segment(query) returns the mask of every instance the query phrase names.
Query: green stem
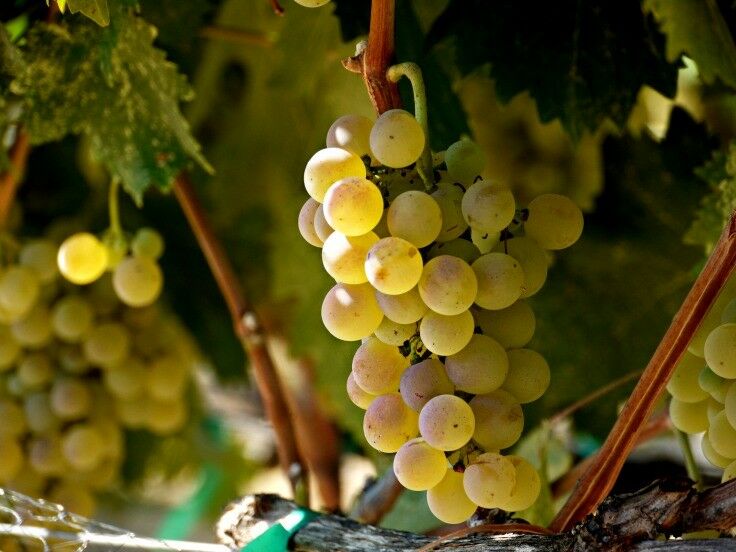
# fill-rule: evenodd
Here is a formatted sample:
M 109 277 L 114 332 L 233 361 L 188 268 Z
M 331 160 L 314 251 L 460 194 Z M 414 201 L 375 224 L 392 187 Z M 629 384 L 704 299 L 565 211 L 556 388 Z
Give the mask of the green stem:
M 703 490 L 703 482 L 702 475 L 695 461 L 687 434 L 677 429 L 673 429 L 678 439 L 684 458 L 688 477 L 694 481 L 695 483 L 696 490 L 701 491 Z
M 119 209 L 119 203 L 118 201 L 120 182 L 118 178 L 114 177 L 111 181 L 108 194 L 108 200 L 109 222 L 111 236 L 118 237 L 123 235 L 122 227 L 120 222 Z
M 425 87 L 420 67 L 415 63 L 409 62 L 399 63 L 388 68 L 387 75 L 388 80 L 392 82 L 398 82 L 403 75 L 411 82 L 413 93 L 415 117 L 421 126 L 425 136 L 425 147 L 417 163 L 417 169 L 428 191 L 434 190 L 434 183 L 430 147 L 427 104 Z

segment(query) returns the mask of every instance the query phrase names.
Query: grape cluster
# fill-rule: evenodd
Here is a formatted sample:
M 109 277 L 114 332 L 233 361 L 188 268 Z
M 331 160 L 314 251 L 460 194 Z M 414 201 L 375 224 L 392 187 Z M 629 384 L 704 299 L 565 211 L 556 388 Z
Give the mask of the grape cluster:
M 174 317 L 155 305 L 136 309 L 120 303 L 123 295 L 137 286 L 127 281 L 139 277 L 139 272 L 120 272 L 125 260 L 111 274 L 104 274 L 106 252 L 93 235 L 77 233 L 59 248 L 48 238 L 34 239 L 22 245 L 8 239 L 3 242 L 4 265 L 0 271 L 0 460 L 0 484 L 33 496 L 45 496 L 85 516 L 93 511 L 96 492 L 111 488 L 116 482 L 124 456 L 124 433 L 126 429 L 145 429 L 161 436 L 181 430 L 188 417 L 186 398 L 195 356 L 192 341 Z M 84 289 L 59 278 L 59 270 L 74 282 L 98 280 Z M 133 240 L 134 253 L 142 247 L 149 254 L 144 245 Z M 140 251 L 130 259 L 146 258 Z
M 310 196 L 299 214 L 298 227 L 306 242 L 321 248 L 324 268 L 337 281 L 322 304 L 322 321 L 337 339 L 362 342 L 355 354 L 346 388 L 351 401 L 364 410 L 364 435 L 373 448 L 394 454 L 394 470 L 400 483 L 411 490 L 426 490 L 429 507 L 442 522 L 457 523 L 467 520 L 478 506 L 516 511 L 532 506 L 540 490 L 540 479 L 534 468 L 521 457 L 499 453 L 520 439 L 524 418 L 521 405 L 538 399 L 550 384 L 550 370 L 543 356 L 525 347 L 535 331 L 535 315 L 526 300 L 541 288 L 547 276 L 549 252 L 571 246 L 581 235 L 584 217 L 567 197 L 547 193 L 534 199 L 525 209 L 518 209 L 510 189 L 478 177 L 486 160 L 475 143 L 464 138 L 432 157 L 432 167 L 422 170 L 420 155 L 426 159 L 424 131 L 412 114 L 398 109 L 385 112 L 374 122 L 357 114 L 340 117 L 327 132 L 326 148 L 316 152 L 306 165 L 303 182 Z
M 736 477 L 736 277 L 731 277 L 689 344 L 688 350 L 677 366 L 666 388 L 672 396 L 669 407 L 670 418 L 676 428 L 688 434 L 703 433 L 701 444 L 703 455 L 713 465 L 724 470 L 723 481 Z

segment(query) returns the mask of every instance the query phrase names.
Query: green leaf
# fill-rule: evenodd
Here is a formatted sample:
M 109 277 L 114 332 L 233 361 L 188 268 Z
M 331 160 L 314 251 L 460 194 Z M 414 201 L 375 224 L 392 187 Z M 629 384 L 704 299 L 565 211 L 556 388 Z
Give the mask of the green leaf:
M 63 13 L 64 8 L 62 4 L 66 3 L 71 13 L 81 13 L 103 27 L 109 25 L 110 21 L 110 14 L 107 0 L 65 0 L 58 4 Z
M 645 10 L 653 13 L 667 37 L 666 55 L 669 61 L 678 62 L 682 53 L 693 59 L 698 67 L 700 77 L 707 83 L 711 84 L 718 78 L 726 84 L 736 88 L 736 45 L 715 0 L 679 0 L 675 1 L 655 0 L 645 0 L 643 6 Z
M 66 26 L 38 24 L 29 32 L 24 49 L 27 66 L 12 84 L 13 91 L 24 96 L 26 104 L 25 123 L 35 144 L 59 139 L 68 134 L 85 134 L 89 139 L 93 155 L 103 162 L 111 174 L 120 178 L 128 192 L 139 202 L 149 185 L 166 190 L 178 173 L 194 159 L 206 169 L 210 169 L 179 108 L 179 101 L 191 98 L 191 91 L 185 79 L 152 43 L 156 35 L 155 29 L 123 7 L 117 7 L 110 27 L 101 28 L 84 20 L 70 22 Z
M 430 30 L 430 45 L 447 40 L 454 48 L 457 67 L 464 74 L 486 67 L 496 82 L 498 97 L 505 102 L 527 89 L 536 102 L 543 123 L 558 118 L 574 139 L 581 137 L 586 129 L 595 130 L 606 118 L 623 127 L 642 85 L 646 83 L 668 96 L 674 95 L 676 83 L 676 66 L 664 60 L 664 38 L 643 14 L 638 0 L 626 0 L 602 2 L 581 2 L 577 0 L 562 0 L 558 2 L 497 2 L 490 4 L 484 0 L 452 0 Z

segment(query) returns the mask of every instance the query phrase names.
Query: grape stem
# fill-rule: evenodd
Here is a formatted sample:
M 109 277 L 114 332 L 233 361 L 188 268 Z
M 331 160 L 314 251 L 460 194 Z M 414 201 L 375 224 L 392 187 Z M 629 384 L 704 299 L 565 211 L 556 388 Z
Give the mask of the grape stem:
M 0 229 L 6 226 L 8 217 L 19 185 L 23 177 L 27 163 L 30 151 L 29 136 L 23 129 L 19 129 L 16 140 L 9 154 L 10 162 L 9 167 L 5 173 L 0 177 Z
M 108 204 L 109 226 L 110 234 L 115 238 L 122 237 L 123 233 L 120 221 L 119 208 L 119 193 L 120 181 L 118 177 L 113 177 L 111 180 L 108 192 Z
M 684 457 L 685 465 L 687 471 L 688 477 L 694 481 L 696 490 L 702 491 L 704 487 L 703 479 L 694 457 L 688 435 L 676 428 L 672 428 L 677 438 Z

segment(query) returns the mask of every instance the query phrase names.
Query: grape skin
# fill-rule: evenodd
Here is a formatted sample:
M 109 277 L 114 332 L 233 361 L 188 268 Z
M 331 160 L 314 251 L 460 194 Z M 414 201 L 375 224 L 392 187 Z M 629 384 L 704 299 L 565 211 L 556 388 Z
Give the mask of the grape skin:
M 465 220 L 470 227 L 481 232 L 493 233 L 498 232 L 507 227 L 513 220 L 515 213 L 515 201 L 512 193 L 504 186 L 484 180 L 480 180 L 469 187 L 462 199 L 462 210 Z
M 670 418 L 674 426 L 684 433 L 693 434 L 702 432 L 708 429 L 707 404 L 707 399 L 696 403 L 689 403 L 681 401 L 673 397 L 670 402 L 669 409 Z
M 366 392 L 374 395 L 378 395 L 396 391 L 399 387 L 399 382 L 404 371 L 409 365 L 408 359 L 403 356 L 395 346 L 388 345 L 373 337 L 369 337 L 357 350 L 352 361 L 352 372 L 356 383 Z
M 478 258 L 471 266 L 477 277 L 478 289 L 475 303 L 480 307 L 491 310 L 500 310 L 510 306 L 521 297 L 524 287 L 525 275 L 518 261 L 509 255 L 497 252 L 492 252 Z
M 727 323 L 719 326 L 710 333 L 705 341 L 704 352 L 706 362 L 711 369 L 719 376 L 730 379 L 736 379 L 736 323 Z
M 60 299 L 53 307 L 51 316 L 53 329 L 56 336 L 65 341 L 73 343 L 79 342 L 88 332 L 91 328 L 94 316 L 94 312 L 88 301 L 77 295 L 69 295 Z
M 163 287 L 163 274 L 157 262 L 147 257 L 138 257 L 132 256 L 126 258 L 119 263 L 113 273 L 113 285 L 116 293 L 122 302 L 131 307 L 145 307 L 155 302 L 161 294 Z
M 385 317 L 375 332 L 375 336 L 384 343 L 395 346 L 402 346 L 408 340 L 416 334 L 418 328 L 416 323 L 408 324 L 398 324 L 392 321 L 389 318 Z
M 373 121 L 364 116 L 355 114 L 349 114 L 340 117 L 334 121 L 328 130 L 326 137 L 326 147 L 339 147 L 349 151 L 360 157 L 367 155 L 372 157 L 372 153 L 370 149 L 370 133 L 373 126 Z
M 397 196 L 391 203 L 387 211 L 387 223 L 390 234 L 407 240 L 418 248 L 424 247 L 430 244 L 435 240 L 442 229 L 442 213 L 439 206 L 432 196 L 424 192 L 418 191 L 407 191 Z
M 712 419 L 708 430 L 709 438 L 714 450 L 719 454 L 727 458 L 736 458 L 736 429 L 729 423 L 725 412 L 723 410 Z
M 450 241 L 460 237 L 468 227 L 468 225 L 463 216 L 461 204 L 464 192 L 462 187 L 450 182 L 442 181 L 437 184 L 438 189 L 431 194 L 440 209 L 442 222 L 441 229 L 435 240 L 440 243 Z
M 480 446 L 487 450 L 500 450 L 512 446 L 520 437 L 523 429 L 524 417 L 520 402 L 505 390 L 499 389 L 486 394 L 477 395 L 470 400 L 469 404 L 474 414 L 476 422 L 476 427 L 473 438 Z
M 347 378 L 346 387 L 348 396 L 354 405 L 364 410 L 367 409 L 376 396 L 365 391 L 356 383 L 352 371 Z
M 699 382 L 700 374 L 703 368 L 703 360 L 685 351 L 683 358 L 678 362 L 672 375 L 667 384 L 667 390 L 672 396 L 683 402 L 698 402 L 704 400 L 708 397 L 708 393 L 705 389 L 700 387 Z
M 465 470 L 463 478 L 463 486 L 468 497 L 477 505 L 486 508 L 503 508 L 504 504 L 511 501 L 511 494 L 516 483 L 516 470 L 513 463 L 507 458 L 497 453 L 490 452 L 479 455 Z
M 466 347 L 454 355 L 446 356 L 445 365 L 447 374 L 457 389 L 474 394 L 482 394 L 497 390 L 505 381 L 509 368 L 509 358 L 503 347 L 496 340 L 484 335 L 474 334 Z
M 35 271 L 30 268 L 22 266 L 12 266 L 4 272 L 0 278 L 0 306 L 14 317 L 19 317 L 25 315 L 31 309 L 38 299 L 40 291 L 40 283 Z
M 371 402 L 364 415 L 363 426 L 366 439 L 373 448 L 382 452 L 392 453 L 397 451 L 407 441 L 418 434 L 418 417 L 417 413 L 405 405 L 399 393 L 389 393 L 378 397 Z
M 425 146 L 425 138 L 423 130 L 412 114 L 400 109 L 392 109 L 385 112 L 378 117 L 374 124 L 369 137 L 370 148 L 377 160 L 383 165 L 393 168 L 400 168 L 408 166 L 415 162 L 420 156 Z
M 301 235 L 306 242 L 316 247 L 322 247 L 324 240 L 320 238 L 315 227 L 315 217 L 317 209 L 321 207 L 321 204 L 311 197 L 303 204 L 298 216 L 298 228 Z
M 706 391 L 711 397 L 720 403 L 724 403 L 726 395 L 729 389 L 730 381 L 716 374 L 708 367 L 706 366 L 702 368 L 699 374 L 697 383 L 699 387 Z M 681 400 L 684 400 L 679 397 L 675 397 Z
M 67 462 L 76 469 L 81 470 L 90 470 L 96 467 L 103 459 L 104 443 L 104 438 L 97 429 L 88 424 L 77 424 L 66 431 L 62 438 L 62 452 Z
M 549 366 L 543 356 L 531 349 L 516 349 L 508 351 L 509 372 L 502 388 L 510 393 L 522 404 L 532 402 L 540 398 L 546 391 L 549 386 L 551 377 Z
M 426 497 L 429 508 L 433 515 L 445 523 L 452 524 L 461 523 L 470 518 L 477 509 L 477 505 L 468 498 L 463 486 L 463 473 L 456 472 L 449 468 L 441 482 L 427 491 Z
M 66 239 L 60 246 L 57 257 L 57 264 L 62 275 L 73 283 L 81 285 L 88 284 L 98 279 L 104 272 L 108 265 L 107 250 L 99 239 L 90 233 L 82 232 L 73 235 Z
M 421 276 L 423 268 L 422 258 L 417 248 L 408 241 L 395 237 L 381 238 L 368 252 L 365 262 L 365 270 L 368 280 L 374 288 L 385 294 L 396 295 L 406 293 L 416 286 Z
M 359 177 L 364 178 L 366 174 L 366 168 L 359 156 L 341 148 L 331 147 L 317 151 L 308 162 L 304 172 L 304 181 L 305 187 L 310 196 L 320 203 L 324 200 L 325 194 L 330 186 L 339 180 L 349 177 Z
M 450 177 L 464 183 L 472 183 L 475 178 L 481 174 L 486 162 L 485 155 L 477 144 L 471 140 L 467 139 L 461 139 L 448 147 L 445 153 L 445 161 Z
M 143 227 L 138 230 L 132 240 L 130 246 L 132 254 L 138 257 L 145 257 L 153 260 L 157 260 L 162 256 L 164 249 L 164 241 L 159 232 L 152 228 Z
M 518 300 L 509 307 L 498 310 L 477 309 L 473 310 L 476 323 L 481 329 L 483 333 L 496 340 L 505 348 L 520 348 L 526 345 L 533 337 L 536 327 L 536 320 L 533 310 L 525 300 Z
M 359 236 L 346 236 L 336 231 L 331 234 L 324 243 L 322 250 L 322 260 L 325 270 L 338 282 L 352 284 L 359 284 L 367 281 L 364 265 L 365 258 L 369 250 L 379 239 L 377 235 L 372 232 Z
M 463 349 L 470 341 L 473 335 L 474 327 L 474 320 L 469 311 L 453 316 L 446 316 L 430 311 L 425 315 L 420 324 L 420 338 L 427 349 L 437 355 L 446 356 L 454 354 Z
M 127 355 L 130 348 L 130 336 L 126 327 L 119 323 L 115 322 L 107 322 L 93 328 L 83 343 L 83 348 L 85 356 L 89 362 L 95 365 L 103 367 L 110 367 L 114 366 L 123 360 Z
M 430 247 L 427 253 L 427 259 L 430 260 L 443 255 L 450 255 L 461 259 L 469 264 L 475 261 L 481 254 L 477 247 L 471 242 L 464 239 L 458 238 L 446 242 L 436 243 Z
M 524 510 L 530 507 L 536 502 L 541 490 L 541 483 L 539 475 L 535 468 L 526 460 L 519 456 L 510 455 L 505 457 L 512 463 L 515 469 L 515 483 L 511 492 L 508 498 L 501 501 L 502 505 L 501 508 L 509 512 L 516 512 Z
M 403 444 L 396 454 L 393 461 L 393 469 L 397 479 L 407 489 L 415 491 L 425 491 L 439 484 L 445 476 L 448 466 L 447 460 L 442 452 L 432 447 L 423 438 L 414 438 Z
M 321 203 L 315 212 L 314 219 L 314 230 L 318 238 L 323 242 L 327 240 L 330 235 L 334 232 L 334 230 L 325 219 L 323 206 Z
M 383 314 L 378 305 L 373 290 L 369 284 L 336 284 L 327 294 L 322 304 L 321 314 L 323 323 L 329 332 L 335 337 L 344 341 L 355 341 L 370 336 L 379 326 L 383 318 Z
M 380 308 L 387 318 L 396 323 L 403 324 L 408 324 L 418 322 L 428 310 L 428 308 L 421 299 L 417 286 L 404 293 L 393 295 L 386 294 L 376 291 L 375 295 Z
M 476 299 L 478 285 L 475 273 L 471 267 L 463 260 L 450 255 L 443 255 L 428 261 L 424 268 L 418 284 L 418 288 L 421 298 L 428 307 L 437 313 L 449 316 L 458 315 L 469 309 Z
M 543 286 L 546 281 L 549 261 L 546 253 L 533 239 L 526 237 L 517 237 L 500 243 L 494 251 L 506 253 L 518 261 L 524 274 L 524 286 L 521 297 L 526 298 L 530 297 L 537 293 Z
M 447 394 L 433 397 L 423 407 L 419 415 L 419 426 L 420 434 L 431 447 L 446 451 L 457 450 L 466 444 L 472 437 L 475 427 L 475 418 L 469 405 L 462 398 Z
M 528 207 L 528 217 L 524 224 L 526 234 L 537 242 L 541 247 L 551 250 L 557 250 L 567 248 L 576 242 L 582 234 L 583 226 L 583 215 L 579 208 L 568 197 L 557 194 L 543 194 L 531 201 Z
M 323 204 L 323 210 L 326 221 L 334 229 L 348 236 L 356 236 L 368 233 L 377 225 L 383 214 L 383 198 L 377 186 L 365 178 L 355 177 L 349 177 L 340 180 L 331 185 L 325 194 Z
M 722 469 L 726 468 L 735 459 L 727 458 L 715 451 L 710 441 L 709 432 L 706 431 L 702 436 L 701 445 L 701 449 L 706 459 L 713 465 Z
M 22 247 L 19 253 L 18 260 L 20 265 L 33 269 L 42 284 L 47 284 L 54 281 L 58 273 L 57 260 L 57 249 L 55 245 L 52 241 L 45 239 L 37 239 L 29 242 Z
M 402 375 L 399 388 L 404 402 L 418 413 L 430 399 L 439 395 L 454 393 L 454 386 L 448 377 L 443 364 L 437 358 L 429 358 L 413 365 L 406 369 Z

